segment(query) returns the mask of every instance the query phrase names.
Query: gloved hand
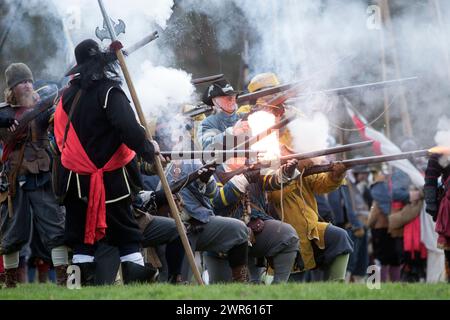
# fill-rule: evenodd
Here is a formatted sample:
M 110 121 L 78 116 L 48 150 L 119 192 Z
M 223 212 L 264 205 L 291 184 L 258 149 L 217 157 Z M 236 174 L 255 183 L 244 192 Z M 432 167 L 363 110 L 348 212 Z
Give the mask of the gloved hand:
M 211 177 L 215 172 L 215 167 L 210 167 L 202 168 L 198 171 L 199 175 L 199 180 L 204 183 L 208 183 Z
M 8 128 L 8 131 L 13 132 L 14 132 L 19 124 L 19 122 L 15 119 L 12 117 L 4 117 L 0 118 L 0 128 Z
M 347 169 L 345 165 L 340 162 L 335 162 L 332 167 L 331 176 L 332 180 L 338 182 L 336 181 L 341 181 L 345 176 L 346 171 Z
M 249 184 L 254 183 L 258 183 L 260 180 L 260 170 L 258 169 L 253 169 L 249 168 L 243 175 L 247 180 Z
M 291 178 L 295 172 L 296 169 L 298 164 L 298 160 L 296 159 L 291 159 L 285 164 L 281 166 L 282 173 L 285 178 Z
M 159 190 L 157 191 L 143 191 L 139 192 L 133 202 L 133 206 L 146 212 L 151 211 L 156 211 L 158 207 L 167 204 L 167 200 L 165 196 L 164 190 Z
M 123 48 L 123 44 L 118 40 L 117 40 L 113 42 L 112 42 L 109 47 L 111 52 L 115 52 L 114 53 Z

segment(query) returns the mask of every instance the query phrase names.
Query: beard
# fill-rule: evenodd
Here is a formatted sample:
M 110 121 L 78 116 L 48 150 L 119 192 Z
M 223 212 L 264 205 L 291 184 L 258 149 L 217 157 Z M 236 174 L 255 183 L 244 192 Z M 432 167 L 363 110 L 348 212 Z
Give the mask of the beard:
M 29 91 L 31 92 L 26 92 L 22 93 L 18 98 L 17 96 L 17 101 L 18 105 L 26 107 L 31 107 L 35 105 L 38 99 L 37 98 L 37 94 L 33 91 Z

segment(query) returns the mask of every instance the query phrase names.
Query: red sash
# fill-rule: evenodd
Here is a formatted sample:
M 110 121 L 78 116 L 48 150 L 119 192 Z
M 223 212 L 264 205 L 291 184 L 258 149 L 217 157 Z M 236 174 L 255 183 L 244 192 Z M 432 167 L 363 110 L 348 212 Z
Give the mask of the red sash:
M 61 162 L 64 167 L 76 173 L 84 175 L 90 175 L 90 190 L 88 200 L 88 206 L 86 214 L 86 221 L 84 242 L 87 244 L 93 244 L 105 236 L 107 226 L 106 221 L 106 209 L 105 188 L 103 178 L 103 173 L 116 170 L 128 164 L 135 156 L 135 152 L 128 148 L 126 145 L 122 144 L 103 168 L 97 168 L 89 158 L 80 141 L 71 123 L 68 131 L 66 140 L 63 148 L 62 144 L 64 139 L 65 129 L 68 121 L 68 117 L 62 106 L 62 98 L 60 101 L 55 112 L 54 123 L 56 140 L 59 150 L 62 150 Z

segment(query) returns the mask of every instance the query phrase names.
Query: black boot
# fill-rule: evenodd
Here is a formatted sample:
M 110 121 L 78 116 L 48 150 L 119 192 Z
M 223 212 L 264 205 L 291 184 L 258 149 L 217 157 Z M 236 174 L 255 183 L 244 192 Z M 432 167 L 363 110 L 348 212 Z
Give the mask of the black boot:
M 96 285 L 96 263 L 94 262 L 91 262 L 87 263 L 75 263 L 74 265 L 78 266 L 80 268 L 81 276 L 81 285 L 84 286 L 92 286 Z
M 136 283 L 147 283 L 154 282 L 158 274 L 158 270 L 148 265 L 144 266 L 131 262 L 121 262 L 123 283 L 125 284 Z
M 16 288 L 18 281 L 18 268 L 12 268 L 10 269 L 5 269 L 5 284 L 6 288 Z

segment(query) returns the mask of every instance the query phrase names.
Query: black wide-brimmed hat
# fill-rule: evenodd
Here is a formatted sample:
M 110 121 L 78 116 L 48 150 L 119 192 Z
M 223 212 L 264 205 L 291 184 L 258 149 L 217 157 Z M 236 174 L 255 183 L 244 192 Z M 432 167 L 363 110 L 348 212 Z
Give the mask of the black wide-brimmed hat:
M 223 79 L 221 79 L 211 84 L 204 93 L 202 100 L 206 105 L 213 106 L 213 102 L 212 99 L 216 97 L 225 96 L 235 96 L 239 94 L 239 92 L 234 90 L 234 89 L 227 80 Z
M 77 65 L 70 70 L 65 76 L 68 76 L 80 73 L 87 63 L 97 56 L 101 51 L 99 45 L 96 41 L 91 39 L 88 39 L 83 41 L 77 45 L 74 51 Z

